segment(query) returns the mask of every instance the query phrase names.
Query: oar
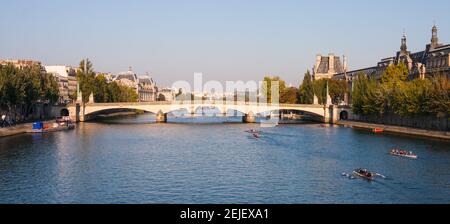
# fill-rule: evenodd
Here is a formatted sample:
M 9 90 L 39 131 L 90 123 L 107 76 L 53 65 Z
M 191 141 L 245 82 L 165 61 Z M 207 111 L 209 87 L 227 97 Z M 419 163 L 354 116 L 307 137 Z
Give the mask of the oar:
M 344 173 L 346 172 L 342 173 L 342 176 L 346 177 L 350 179 L 354 179 L 354 176 L 352 174 Z
M 385 179 L 386 179 L 386 176 L 382 175 L 383 174 L 376 173 L 376 175 L 381 177 Z

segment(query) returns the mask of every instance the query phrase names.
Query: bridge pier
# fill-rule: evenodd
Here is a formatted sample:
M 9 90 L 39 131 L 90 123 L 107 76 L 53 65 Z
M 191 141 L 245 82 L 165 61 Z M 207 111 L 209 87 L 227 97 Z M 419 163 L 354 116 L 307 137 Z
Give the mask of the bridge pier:
M 308 112 L 317 117 L 321 117 L 320 122 L 332 123 L 338 121 L 340 112 L 345 109 L 351 113 L 351 108 L 341 108 L 343 106 L 294 104 L 278 104 L 274 105 L 270 104 L 259 104 L 243 103 L 239 104 L 236 102 L 233 104 L 202 103 L 187 105 L 181 104 L 178 106 L 173 102 L 152 102 L 148 103 L 98 103 L 76 104 L 68 105 L 69 115 L 74 121 L 81 122 L 91 119 L 95 115 L 108 110 L 123 109 L 142 110 L 156 113 L 156 122 L 167 122 L 168 115 L 164 113 L 182 108 L 187 110 L 188 113 L 196 113 L 195 108 L 202 107 L 212 107 L 221 108 L 222 113 L 228 116 L 237 115 L 237 112 L 244 113 L 242 121 L 246 123 L 256 123 L 256 114 L 271 111 L 288 111 L 292 110 Z M 283 112 L 278 114 L 282 116 Z M 232 110 L 235 113 L 231 113 Z
M 156 122 L 159 123 L 166 123 L 167 121 L 167 114 L 162 112 L 163 111 L 159 111 L 156 115 Z
M 254 113 L 250 111 L 250 112 L 244 115 L 243 118 L 243 123 L 255 123 L 256 121 L 256 119 Z

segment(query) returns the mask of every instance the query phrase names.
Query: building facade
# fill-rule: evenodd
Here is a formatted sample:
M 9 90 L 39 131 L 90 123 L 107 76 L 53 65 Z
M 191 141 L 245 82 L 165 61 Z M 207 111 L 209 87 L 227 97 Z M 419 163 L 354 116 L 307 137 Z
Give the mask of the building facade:
M 59 88 L 60 98 L 59 102 L 62 103 L 68 103 L 73 102 L 72 96 L 74 96 L 76 92 L 77 88 L 76 70 L 73 68 L 69 66 L 62 66 L 59 65 L 55 66 L 46 66 L 44 67 L 47 73 L 49 73 L 53 75 L 56 79 L 58 83 Z
M 155 83 L 148 74 L 144 75 L 138 77 L 135 72 L 133 72 L 131 68 L 126 72 L 122 72 L 117 74 L 113 79 L 116 82 L 120 84 L 131 88 L 135 90 L 138 95 L 138 100 L 141 102 L 152 102 L 157 100 L 157 96 L 158 90 Z
M 158 89 L 158 95 L 157 99 L 158 101 L 162 101 L 171 102 L 175 100 L 176 94 L 176 90 L 175 90 L 171 88 L 160 88 L 162 89 Z
M 438 30 L 436 26 L 432 26 L 432 35 L 430 43 L 426 44 L 424 51 L 414 52 L 408 51 L 406 34 L 401 39 L 400 50 L 395 53 L 395 56 L 382 59 L 378 62 L 376 66 L 360 69 L 349 71 L 345 71 L 333 75 L 333 79 L 343 79 L 352 80 L 358 74 L 363 73 L 372 78 L 379 79 L 389 65 L 394 64 L 404 63 L 407 67 L 409 71 L 409 79 L 430 77 L 436 75 L 443 75 L 450 79 L 450 45 L 444 45 L 439 43 L 438 34 Z
M 5 60 L 0 60 L 0 64 L 4 65 L 11 64 L 17 68 L 21 69 L 34 66 L 40 66 L 43 73 L 44 71 L 45 73 L 45 68 L 43 67 L 41 62 L 40 61 L 26 60 L 12 60 L 9 59 Z
M 158 88 L 157 90 L 156 84 L 153 80 L 148 74 L 139 77 L 139 83 L 138 81 L 139 91 L 139 101 L 142 102 L 153 102 L 157 100 L 157 94 Z

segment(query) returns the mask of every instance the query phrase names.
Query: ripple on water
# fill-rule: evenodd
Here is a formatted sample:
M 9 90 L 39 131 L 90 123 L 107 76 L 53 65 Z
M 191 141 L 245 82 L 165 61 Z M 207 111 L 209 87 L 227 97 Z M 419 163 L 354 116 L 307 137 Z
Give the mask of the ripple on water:
M 368 132 L 338 127 L 324 128 L 317 125 L 285 125 L 272 128 L 261 128 L 255 124 L 205 124 L 195 125 L 186 123 L 153 124 L 140 117 L 129 117 L 115 122 L 80 124 L 77 130 L 36 136 L 26 135 L 0 139 L 0 203 L 448 203 L 450 196 L 450 147 L 448 142 L 393 135 L 374 135 Z M 389 178 L 370 182 L 359 179 L 352 180 L 341 176 L 342 172 L 350 172 L 357 167 L 364 167 L 385 175 Z M 419 160 L 408 160 L 390 156 L 386 153 L 393 147 L 402 147 L 419 154 Z M 262 129 L 262 139 L 256 139 L 244 131 L 251 128 Z

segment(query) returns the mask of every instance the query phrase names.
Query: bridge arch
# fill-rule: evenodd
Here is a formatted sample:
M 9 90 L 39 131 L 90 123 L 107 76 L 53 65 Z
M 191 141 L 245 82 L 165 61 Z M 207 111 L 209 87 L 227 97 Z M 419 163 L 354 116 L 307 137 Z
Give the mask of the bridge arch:
M 60 115 L 61 117 L 65 117 L 70 116 L 70 113 L 68 109 L 66 108 L 64 108 L 60 110 Z
M 348 111 L 344 110 L 343 109 L 340 113 L 339 118 L 341 120 L 347 120 L 349 119 L 349 115 Z
M 324 112 L 322 108 L 322 111 L 313 110 L 299 109 L 283 109 L 279 108 L 281 109 L 275 109 L 263 111 L 258 112 L 258 114 L 268 113 L 273 112 L 292 111 L 298 112 L 305 113 L 316 116 L 317 117 L 324 117 Z
M 84 118 L 85 116 L 84 120 L 89 120 L 99 116 L 99 115 L 103 115 L 107 114 L 124 112 L 133 111 L 142 111 L 156 115 L 157 113 L 158 112 L 144 110 L 144 109 L 128 107 L 123 107 L 119 108 L 113 108 L 101 109 L 93 111 L 89 111 L 88 113 L 85 113 Z
M 200 101 L 200 102 L 192 101 L 194 102 L 188 101 L 185 102 L 182 101 L 178 102 L 160 102 L 138 103 L 88 103 L 83 107 L 79 105 L 69 105 L 68 108 L 71 117 L 80 117 L 76 120 L 82 121 L 86 120 L 85 116 L 89 119 L 90 116 L 112 110 L 124 109 L 127 110 L 140 110 L 155 114 L 162 114 L 166 116 L 168 114 L 178 110 L 186 110 L 190 112 L 194 111 L 201 107 L 207 107 L 214 108 L 218 111 L 223 114 L 227 113 L 231 110 L 239 112 L 245 116 L 251 113 L 255 115 L 270 111 L 277 111 L 284 110 L 307 113 L 313 115 L 313 116 L 322 118 L 325 122 L 329 121 L 329 116 L 334 116 L 339 117 L 340 109 L 335 111 L 332 106 L 328 107 L 321 105 L 307 105 L 285 104 L 279 104 L 275 105 L 267 104 L 260 104 L 244 102 L 236 102 L 233 104 L 227 104 L 221 103 Z

